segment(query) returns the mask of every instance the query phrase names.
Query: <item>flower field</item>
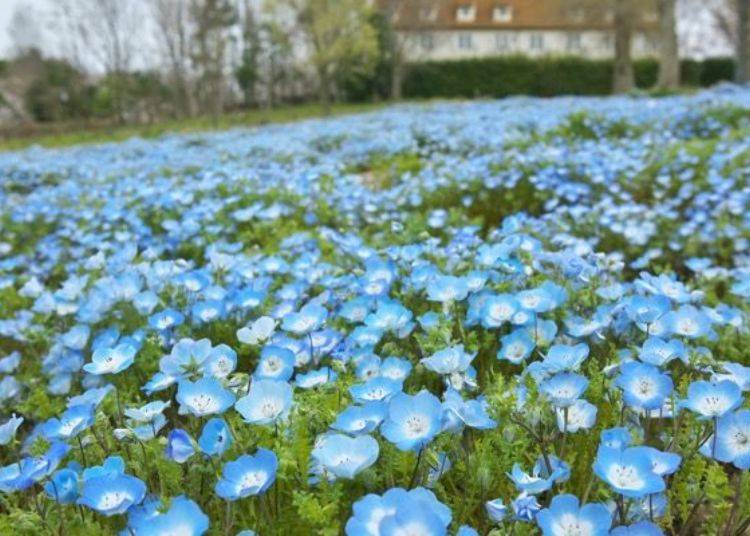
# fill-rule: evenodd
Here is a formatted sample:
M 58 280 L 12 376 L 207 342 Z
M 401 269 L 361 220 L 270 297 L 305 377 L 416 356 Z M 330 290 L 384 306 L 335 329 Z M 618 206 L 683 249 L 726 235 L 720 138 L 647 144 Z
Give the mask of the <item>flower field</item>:
M 750 533 L 750 91 L 727 86 L 688 96 L 532 99 L 394 106 L 377 112 L 300 123 L 52 150 L 35 148 L 0 156 L 0 534 L 267 535 L 431 536 L 436 535 L 741 535 Z

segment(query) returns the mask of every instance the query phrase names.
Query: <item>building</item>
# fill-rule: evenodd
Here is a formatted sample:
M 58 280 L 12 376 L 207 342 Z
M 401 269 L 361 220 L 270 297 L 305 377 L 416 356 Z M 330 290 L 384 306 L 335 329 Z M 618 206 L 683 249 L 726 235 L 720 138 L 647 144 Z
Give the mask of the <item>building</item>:
M 606 0 L 407 0 L 396 2 L 393 17 L 395 27 L 402 39 L 408 59 L 414 61 L 460 59 L 460 58 L 519 54 L 531 56 L 558 55 L 575 55 L 590 58 L 606 58 L 612 56 L 614 50 L 613 11 Z M 643 8 L 637 10 L 632 49 L 634 57 L 655 56 L 658 50 L 656 34 L 658 21 L 655 10 Z

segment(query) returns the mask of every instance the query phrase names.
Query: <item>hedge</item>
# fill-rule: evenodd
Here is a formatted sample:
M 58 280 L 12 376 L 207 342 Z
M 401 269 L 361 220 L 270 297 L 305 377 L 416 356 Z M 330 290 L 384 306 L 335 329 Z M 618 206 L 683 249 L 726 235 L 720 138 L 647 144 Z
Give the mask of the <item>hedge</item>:
M 409 98 L 460 97 L 500 97 L 510 95 L 550 96 L 564 94 L 589 95 L 602 95 L 611 93 L 613 60 L 594 60 L 575 57 L 561 57 L 531 58 L 523 56 L 503 56 L 498 57 L 416 63 L 409 65 L 404 83 L 404 95 Z M 683 85 L 696 87 L 712 85 L 720 81 L 733 79 L 734 65 L 732 58 L 719 58 L 702 61 L 686 60 L 681 63 Z M 658 74 L 658 62 L 654 59 L 635 60 L 634 67 L 637 87 L 646 89 L 655 86 Z

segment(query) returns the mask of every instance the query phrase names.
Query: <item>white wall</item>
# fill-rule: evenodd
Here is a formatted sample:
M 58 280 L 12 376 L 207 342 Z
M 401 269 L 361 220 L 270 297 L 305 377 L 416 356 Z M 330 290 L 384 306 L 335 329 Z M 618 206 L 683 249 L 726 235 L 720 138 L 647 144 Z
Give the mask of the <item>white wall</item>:
M 548 55 L 575 55 L 593 58 L 605 58 L 612 57 L 614 40 L 611 32 L 593 30 L 581 32 L 553 31 L 499 30 L 442 30 L 431 32 L 423 32 L 409 35 L 407 42 L 407 54 L 410 60 L 440 60 L 502 55 L 519 54 L 537 57 Z M 633 53 L 635 57 L 652 56 L 657 54 L 656 43 L 651 41 L 641 34 L 636 34 L 633 43 Z

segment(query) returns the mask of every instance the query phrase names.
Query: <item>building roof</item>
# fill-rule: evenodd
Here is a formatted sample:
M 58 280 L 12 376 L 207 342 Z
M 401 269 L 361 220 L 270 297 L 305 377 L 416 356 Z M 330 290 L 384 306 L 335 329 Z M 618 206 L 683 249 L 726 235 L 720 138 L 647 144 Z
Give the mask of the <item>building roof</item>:
M 385 8 L 389 6 L 395 10 L 395 27 L 402 30 L 415 29 L 456 30 L 498 30 L 502 29 L 523 30 L 566 30 L 611 29 L 613 25 L 612 9 L 605 0 L 381 0 L 380 4 Z M 653 29 L 657 23 L 655 8 L 653 0 L 639 0 L 640 6 L 635 10 L 638 18 L 635 22 L 635 27 L 642 30 Z

